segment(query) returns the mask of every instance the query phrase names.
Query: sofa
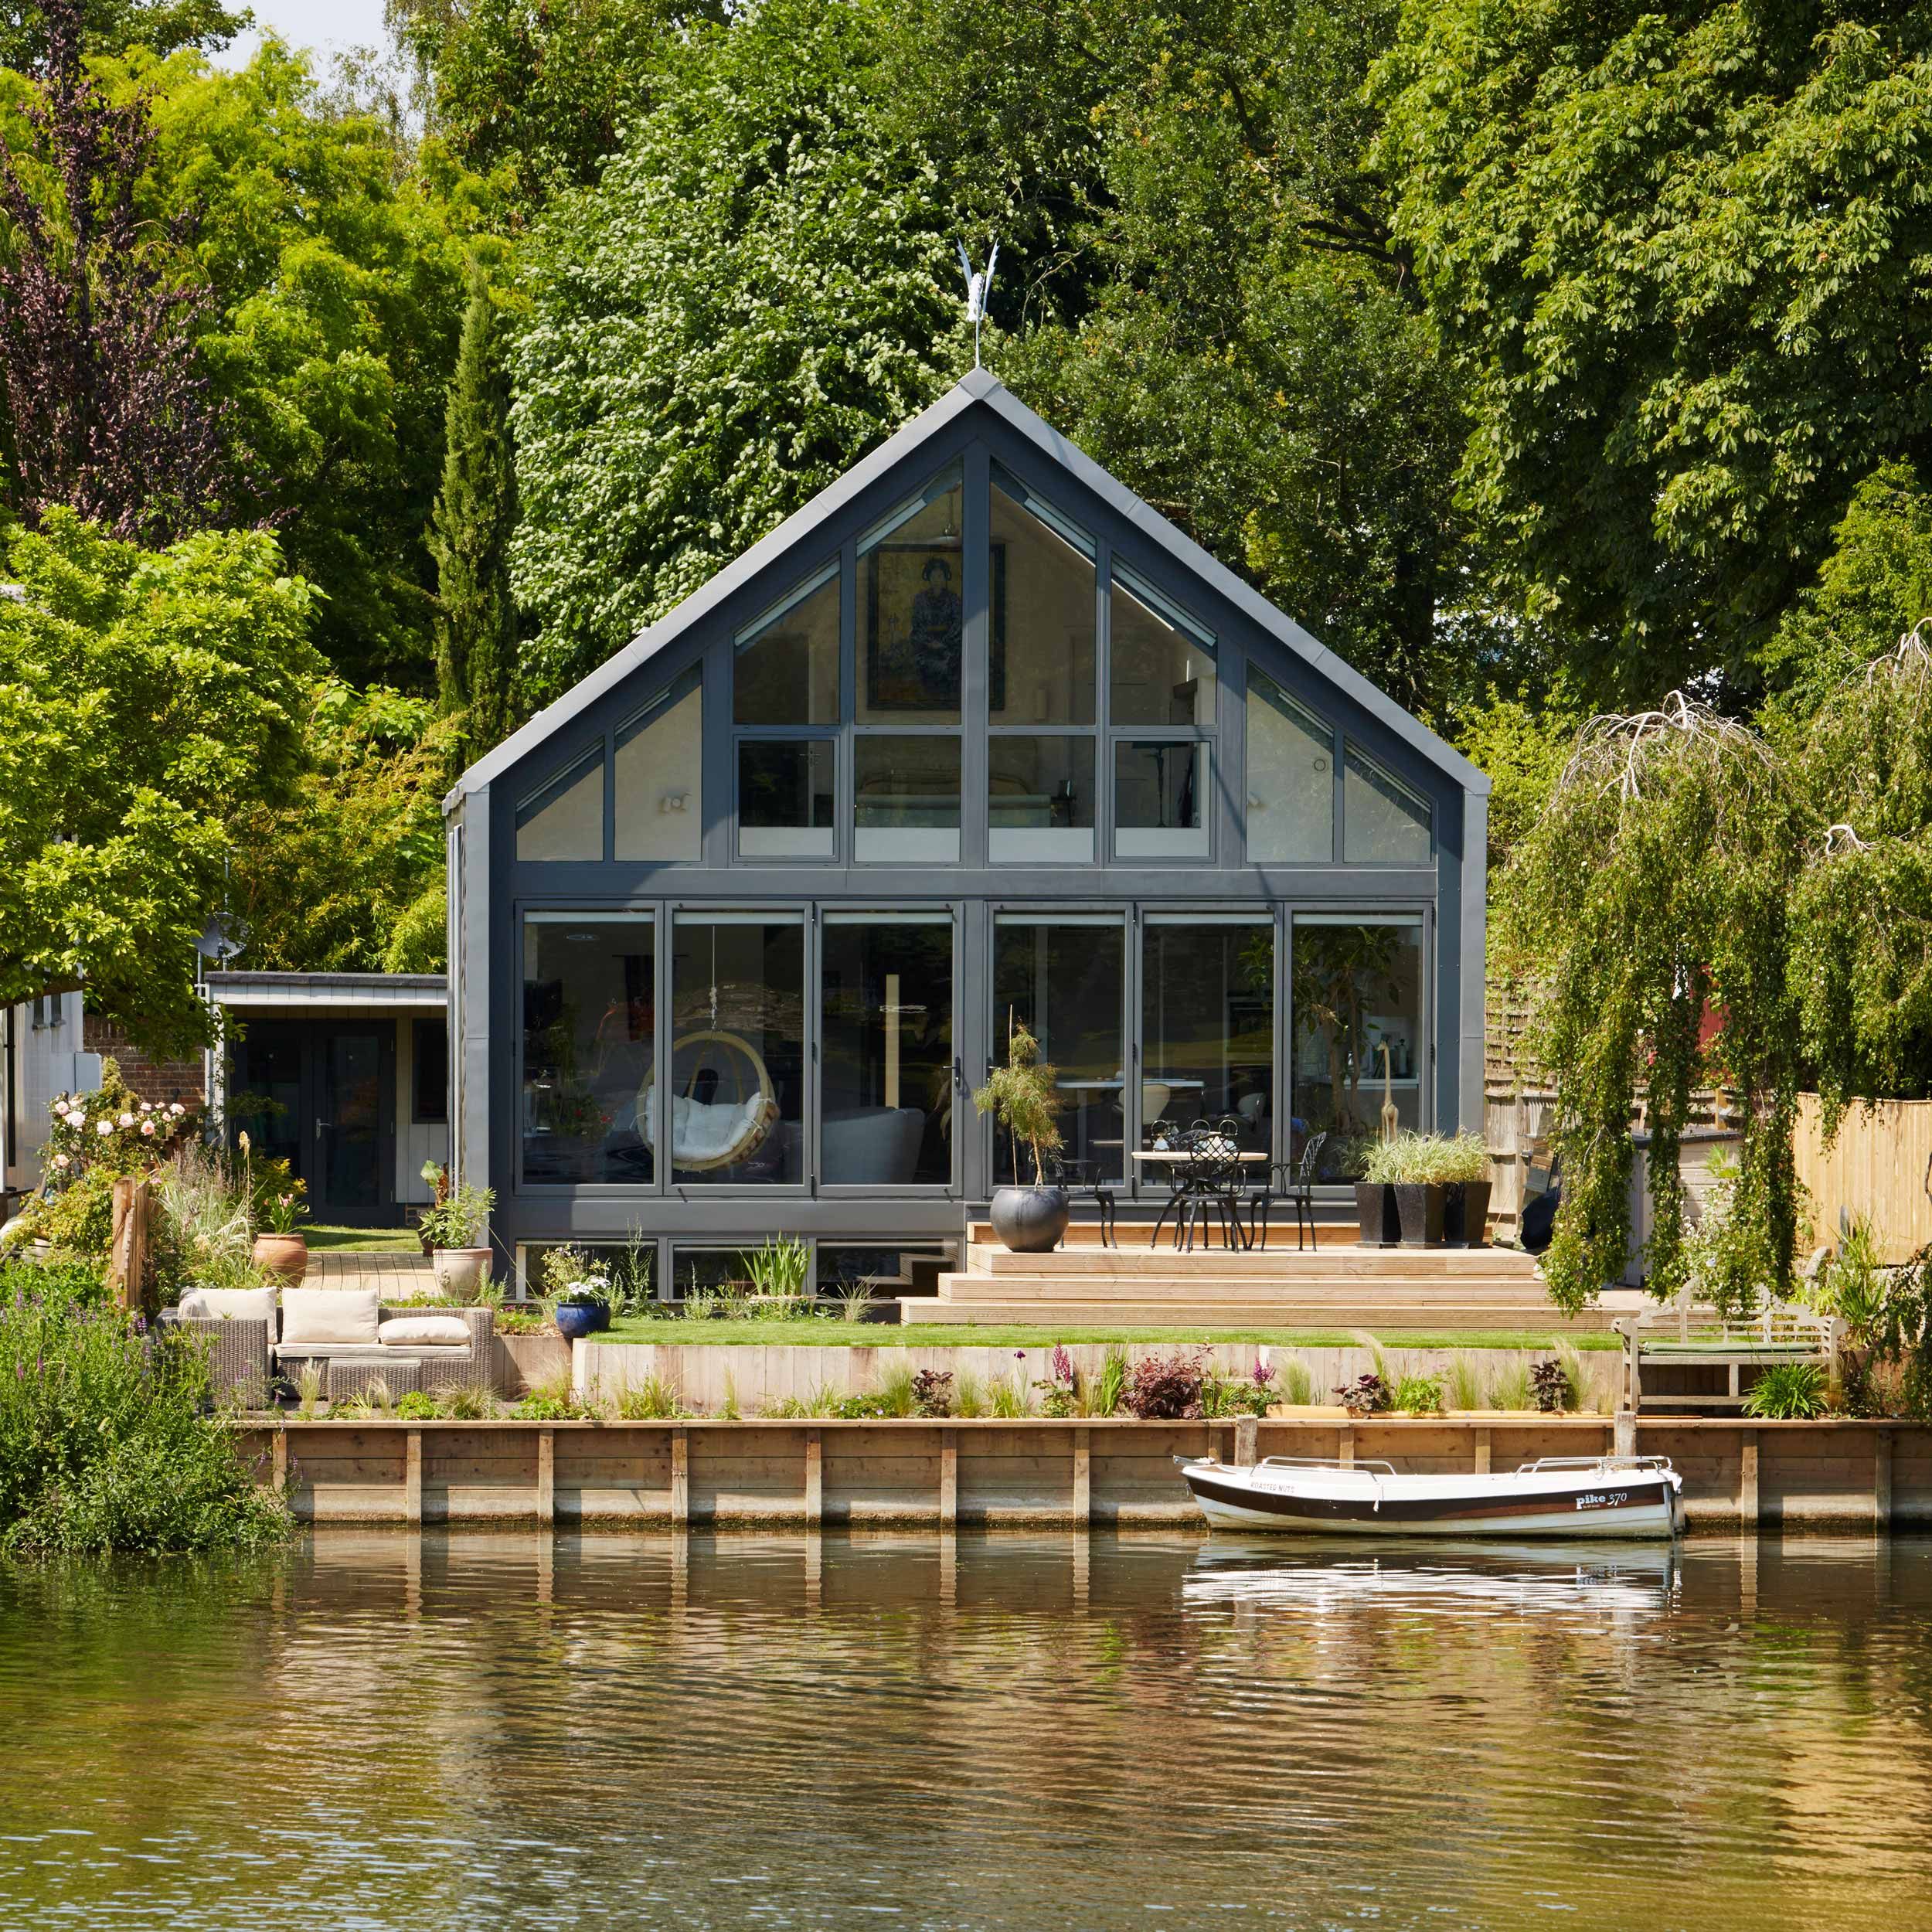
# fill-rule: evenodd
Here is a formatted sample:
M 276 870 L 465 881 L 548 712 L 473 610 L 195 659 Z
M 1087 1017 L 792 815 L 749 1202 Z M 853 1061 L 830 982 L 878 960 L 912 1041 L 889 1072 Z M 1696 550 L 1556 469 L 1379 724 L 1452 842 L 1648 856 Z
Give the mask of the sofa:
M 386 1364 L 410 1365 L 410 1372 L 395 1377 L 433 1394 L 460 1386 L 492 1389 L 494 1382 L 494 1310 L 481 1306 L 439 1307 L 382 1303 L 376 1289 L 276 1289 L 244 1291 L 192 1290 L 161 1318 L 164 1326 L 208 1343 L 215 1388 L 250 1406 L 264 1406 L 274 1379 L 294 1379 L 307 1368 L 315 1367 L 328 1386 L 331 1363 L 353 1363 L 376 1376 Z

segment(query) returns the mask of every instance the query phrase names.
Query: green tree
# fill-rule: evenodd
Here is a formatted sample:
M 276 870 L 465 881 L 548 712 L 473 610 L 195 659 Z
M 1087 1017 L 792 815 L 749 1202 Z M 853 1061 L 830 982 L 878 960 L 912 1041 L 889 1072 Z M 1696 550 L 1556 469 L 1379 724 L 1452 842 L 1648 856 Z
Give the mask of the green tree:
M 162 56 L 185 47 L 213 52 L 225 46 L 249 21 L 246 10 L 230 9 L 216 0 L 85 0 L 80 9 L 84 46 L 89 53 L 119 53 L 138 44 Z M 0 66 L 25 72 L 46 57 L 47 43 L 42 9 L 27 0 L 0 7 Z
M 222 900 L 231 824 L 258 801 L 287 795 L 300 766 L 304 702 L 321 662 L 308 641 L 314 600 L 306 583 L 287 575 L 275 539 L 260 532 L 196 534 L 156 553 L 116 542 L 56 508 L 36 535 L 15 530 L 7 540 L 7 566 L 20 592 L 0 601 L 0 1003 L 84 985 L 90 1009 L 156 1049 L 180 1049 L 205 1037 L 206 1012 L 193 993 L 196 943 Z
M 437 718 L 433 702 L 385 686 L 360 691 L 332 679 L 315 692 L 308 728 L 309 764 L 285 801 L 265 803 L 237 815 L 230 908 L 251 968 L 270 970 L 386 971 L 398 927 L 414 913 L 410 969 L 421 969 L 425 944 L 417 902 L 440 890 L 436 882 L 444 859 L 440 799 L 461 767 L 461 720 Z
M 430 124 L 469 168 L 501 176 L 513 205 L 529 212 L 563 188 L 591 185 L 604 158 L 617 148 L 624 125 L 647 104 L 652 63 L 666 39 L 702 19 L 722 23 L 727 14 L 720 0 L 678 5 L 665 0 L 570 0 L 533 9 L 522 0 L 389 0 L 389 22 L 423 81 Z
M 1400 44 L 1380 66 L 1374 90 L 1388 117 L 1374 157 L 1398 189 L 1393 226 L 1413 253 L 1437 326 L 1468 375 L 1474 427 L 1462 477 L 1475 509 L 1510 545 L 1539 607 L 1568 630 L 1580 694 L 1594 700 L 1645 701 L 1689 679 L 1719 672 L 1745 696 L 1760 686 L 1764 646 L 1825 554 L 1856 485 L 1888 458 L 1917 458 L 1932 420 L 1920 369 L 1932 351 L 1932 314 L 1921 298 L 1932 212 L 1923 192 L 1923 156 L 1932 135 L 1932 19 L 1918 8 L 1700 0 L 1578 9 L 1521 0 L 1450 0 L 1405 9 Z
M 561 196 L 549 209 L 522 264 L 529 307 L 512 355 L 520 522 L 512 556 L 516 599 L 540 628 L 523 654 L 526 703 L 544 700 L 574 682 L 843 471 L 862 451 L 941 391 L 960 366 L 961 309 L 951 234 L 925 158 L 879 138 L 877 14 L 855 1 L 763 0 L 728 28 L 700 26 L 667 50 L 652 81 L 655 103 L 593 189 Z
M 518 623 L 509 583 L 509 553 L 516 519 L 515 480 L 509 423 L 509 391 L 495 300 L 486 279 L 474 277 L 447 410 L 444 476 L 428 540 L 438 569 L 437 673 L 440 701 L 445 713 L 464 712 L 464 736 L 474 753 L 498 743 L 514 727 Z

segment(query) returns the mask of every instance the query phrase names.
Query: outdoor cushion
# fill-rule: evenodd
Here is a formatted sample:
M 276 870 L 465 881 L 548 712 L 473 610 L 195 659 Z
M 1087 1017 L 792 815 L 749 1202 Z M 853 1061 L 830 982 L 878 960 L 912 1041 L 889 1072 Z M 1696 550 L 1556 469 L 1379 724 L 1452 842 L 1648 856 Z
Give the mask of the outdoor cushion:
M 674 1160 L 692 1162 L 713 1159 L 735 1151 L 743 1141 L 754 1141 L 763 1124 L 765 1102 L 762 1094 L 755 1092 L 739 1103 L 706 1103 L 680 1094 L 672 1096 L 672 1143 Z
M 379 1339 L 379 1288 L 360 1289 L 304 1289 L 288 1291 L 282 1297 L 283 1318 L 281 1342 L 286 1345 L 328 1343 L 357 1346 L 374 1345 Z
M 434 1314 L 386 1318 L 379 1323 L 379 1339 L 383 1345 L 397 1346 L 432 1346 L 467 1345 L 471 1339 L 468 1326 L 460 1316 Z
M 182 1294 L 178 1311 L 183 1318 L 256 1319 L 274 1324 L 278 1291 L 274 1286 L 251 1290 L 189 1289 Z

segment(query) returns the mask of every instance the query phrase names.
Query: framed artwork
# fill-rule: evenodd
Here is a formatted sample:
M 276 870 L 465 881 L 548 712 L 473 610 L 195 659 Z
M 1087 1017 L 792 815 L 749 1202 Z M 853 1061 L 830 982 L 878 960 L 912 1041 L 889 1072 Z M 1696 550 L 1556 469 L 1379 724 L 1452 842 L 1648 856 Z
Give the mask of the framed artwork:
M 867 552 L 866 634 L 864 641 L 866 708 L 868 713 L 958 713 L 962 702 L 964 555 L 958 540 L 936 539 L 904 543 L 883 543 Z M 992 544 L 992 702 L 995 710 L 1003 706 L 1005 663 L 1005 545 Z

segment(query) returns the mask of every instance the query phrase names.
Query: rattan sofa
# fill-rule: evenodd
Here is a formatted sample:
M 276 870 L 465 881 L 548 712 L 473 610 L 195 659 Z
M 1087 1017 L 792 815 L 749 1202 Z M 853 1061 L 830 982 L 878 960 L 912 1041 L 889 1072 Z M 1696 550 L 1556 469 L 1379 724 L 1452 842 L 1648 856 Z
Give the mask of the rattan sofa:
M 329 1364 L 336 1357 L 419 1363 L 421 1389 L 433 1395 L 459 1387 L 494 1388 L 494 1311 L 488 1307 L 442 1308 L 384 1303 L 379 1309 L 377 1344 L 282 1344 L 264 1320 L 243 1318 L 182 1317 L 170 1308 L 162 1314 L 163 1325 L 209 1344 L 213 1382 L 218 1393 L 239 1399 L 246 1407 L 264 1406 L 271 1378 L 295 1378 L 306 1366 L 315 1365 L 327 1386 Z M 383 1321 L 426 1314 L 450 1314 L 461 1318 L 470 1333 L 466 1345 L 384 1345 L 380 1339 Z

